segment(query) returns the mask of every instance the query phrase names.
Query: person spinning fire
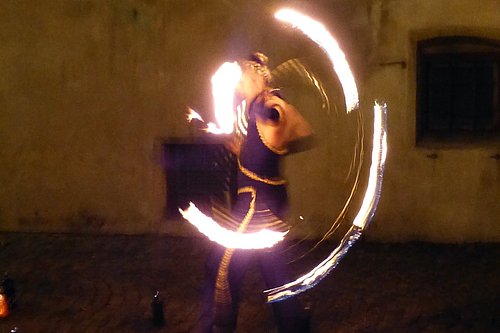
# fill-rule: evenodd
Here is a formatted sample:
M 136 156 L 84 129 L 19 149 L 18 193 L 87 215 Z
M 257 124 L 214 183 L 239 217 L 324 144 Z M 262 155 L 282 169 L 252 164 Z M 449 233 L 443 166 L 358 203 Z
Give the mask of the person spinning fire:
M 247 60 L 238 61 L 243 73 L 236 88 L 237 94 L 246 102 L 247 135 L 241 138 L 235 138 L 226 145 L 237 156 L 238 172 L 238 196 L 230 212 L 217 206 L 213 208 L 213 218 L 222 225 L 237 232 L 254 232 L 264 228 L 282 232 L 290 230 L 285 220 L 288 208 L 288 199 L 285 180 L 280 176 L 280 161 L 283 155 L 287 154 L 290 143 L 311 136 L 311 127 L 295 108 L 282 99 L 278 90 L 270 87 L 271 74 L 267 66 L 268 59 L 263 53 L 254 53 Z M 273 288 L 290 281 L 285 258 L 279 244 L 269 249 L 247 250 L 225 248 L 216 244 L 206 264 L 206 275 L 201 316 L 195 332 L 209 333 L 232 332 L 236 329 L 238 306 L 238 292 L 246 270 L 252 258 L 257 256 L 267 288 Z M 283 333 L 302 333 L 309 332 L 309 320 L 297 299 L 292 297 L 272 304 L 278 332 Z

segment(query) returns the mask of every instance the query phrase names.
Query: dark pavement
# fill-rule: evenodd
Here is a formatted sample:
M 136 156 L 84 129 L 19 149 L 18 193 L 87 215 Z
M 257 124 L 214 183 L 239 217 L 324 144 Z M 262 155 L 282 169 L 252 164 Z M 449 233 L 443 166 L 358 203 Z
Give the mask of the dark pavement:
M 17 304 L 8 318 L 0 318 L 0 333 L 8 332 L 16 326 L 20 333 L 48 332 L 52 333 L 103 332 L 189 332 L 197 318 L 203 274 L 203 265 L 210 244 L 202 238 L 176 238 L 164 236 L 82 235 L 19 233 L 0 233 L 0 272 L 7 271 L 17 285 Z M 301 302 L 311 307 L 313 332 L 500 332 L 500 244 L 439 245 L 424 243 L 392 244 L 371 243 L 361 240 L 348 254 L 335 271 L 312 290 L 300 295 Z M 237 332 L 275 332 L 269 305 L 264 305 L 262 292 L 264 286 L 257 265 L 253 265 L 247 274 L 244 286 Z M 304 272 L 319 262 L 336 244 L 327 244 L 291 265 L 295 272 Z M 156 290 L 160 291 L 164 304 L 166 324 L 163 328 L 154 328 L 151 318 L 151 301 Z M 299 253 L 312 246 L 306 242 L 292 248 Z

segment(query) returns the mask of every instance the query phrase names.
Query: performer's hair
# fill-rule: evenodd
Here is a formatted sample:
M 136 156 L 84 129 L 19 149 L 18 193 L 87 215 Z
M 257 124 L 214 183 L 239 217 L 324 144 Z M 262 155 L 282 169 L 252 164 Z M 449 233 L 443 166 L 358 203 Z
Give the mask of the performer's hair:
M 267 66 L 268 62 L 268 57 L 264 54 L 260 52 L 253 52 L 244 62 L 244 64 L 252 68 L 259 74 L 263 76 L 265 80 L 269 83 L 271 80 L 271 73 Z
M 261 65 L 262 66 L 267 66 L 269 58 L 264 54 L 260 52 L 255 52 L 249 56 L 249 60 L 252 61 L 253 61 Z

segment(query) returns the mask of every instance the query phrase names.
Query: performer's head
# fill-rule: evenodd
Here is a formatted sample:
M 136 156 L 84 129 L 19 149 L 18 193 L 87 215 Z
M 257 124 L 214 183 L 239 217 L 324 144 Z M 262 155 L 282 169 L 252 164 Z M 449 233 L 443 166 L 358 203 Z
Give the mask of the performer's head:
M 237 91 L 244 99 L 251 100 L 254 98 L 267 87 L 271 78 L 270 72 L 267 66 L 268 61 L 268 57 L 259 52 L 252 53 L 249 58 L 239 62 L 242 69 L 242 76 L 237 86 Z

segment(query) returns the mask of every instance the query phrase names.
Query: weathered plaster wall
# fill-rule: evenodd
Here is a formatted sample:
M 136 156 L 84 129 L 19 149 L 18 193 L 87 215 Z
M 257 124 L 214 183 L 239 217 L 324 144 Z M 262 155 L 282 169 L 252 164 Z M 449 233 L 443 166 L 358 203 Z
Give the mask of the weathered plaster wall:
M 479 241 L 500 240 L 500 191 L 499 162 L 488 157 L 499 151 L 499 145 L 465 146 L 452 149 L 428 149 L 415 147 L 415 40 L 436 35 L 457 33 L 500 38 L 497 21 L 500 4 L 495 0 L 481 0 L 481 5 L 465 0 L 349 1 L 236 1 L 138 0 L 74 1 L 52 0 L 41 3 L 32 0 L 0 1 L 0 230 L 103 232 L 169 232 L 175 234 L 190 233 L 177 221 L 162 221 L 166 192 L 160 160 L 161 137 L 189 137 L 191 133 L 183 117 L 187 105 L 208 114 L 210 75 L 223 60 L 244 56 L 257 48 L 271 55 L 272 66 L 293 57 L 318 58 L 318 51 L 295 33 L 282 28 L 270 17 L 279 4 L 291 4 L 319 17 L 336 36 L 349 57 L 360 89 L 362 106 L 368 111 L 363 120 L 368 138 L 371 130 L 369 110 L 375 97 L 383 99 L 389 104 L 390 151 L 382 198 L 375 220 L 368 233 L 373 239 L 390 240 Z M 285 166 L 290 178 L 294 219 L 303 214 L 307 222 L 298 222 L 297 234 L 315 237 L 325 230 L 324 224 L 336 216 L 350 192 L 353 176 L 348 173 L 355 138 L 356 122 L 343 115 L 339 101 L 332 101 L 335 111 L 329 116 L 315 111 L 317 99 L 293 93 L 303 88 L 296 87 L 290 92 L 300 109 L 316 127 L 321 143 L 315 150 L 291 157 Z M 364 185 L 368 162 L 365 157 L 358 192 L 346 217 L 352 218 Z M 379 64 L 405 60 L 407 67 Z M 426 158 L 429 153 L 437 153 L 438 159 Z M 338 96 L 339 92 L 332 87 L 331 96 Z
M 415 147 L 415 140 L 415 75 L 415 48 L 418 40 L 439 36 L 467 35 L 500 39 L 498 22 L 500 3 L 495 1 L 380 1 L 379 9 L 380 28 L 378 34 L 378 63 L 403 60 L 408 64 L 406 69 L 396 66 L 382 66 L 375 70 L 366 83 L 376 95 L 386 97 L 392 111 L 389 118 L 390 140 L 390 156 L 387 165 L 383 196 L 376 222 L 370 232 L 378 237 L 393 239 L 422 239 L 438 241 L 498 241 L 500 237 L 500 162 L 490 157 L 500 151 L 499 141 L 480 144 L 466 144 L 447 147 Z M 437 159 L 428 158 L 436 153 Z

